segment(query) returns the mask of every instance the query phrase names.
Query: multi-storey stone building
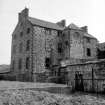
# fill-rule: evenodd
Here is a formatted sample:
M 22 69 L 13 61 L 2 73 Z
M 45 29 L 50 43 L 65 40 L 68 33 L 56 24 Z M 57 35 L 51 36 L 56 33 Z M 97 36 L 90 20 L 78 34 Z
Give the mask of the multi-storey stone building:
M 105 42 L 103 43 L 99 43 L 97 46 L 97 58 L 100 59 L 105 59 Z
M 41 81 L 40 79 L 44 80 L 43 78 L 44 74 L 46 74 L 52 70 L 54 70 L 53 67 L 59 67 L 56 65 L 60 65 L 60 62 L 65 61 L 69 61 L 69 63 L 82 62 L 80 61 L 84 62 L 86 60 L 91 60 L 96 59 L 96 49 L 97 39 L 91 35 L 87 33 L 87 27 L 80 27 L 80 28 L 73 24 L 71 24 L 67 27 L 66 28 L 65 21 L 66 20 L 62 20 L 62 21 L 57 23 L 53 23 L 41 20 L 35 18 L 29 17 L 29 12 L 27 8 L 26 8 L 20 12 L 17 25 L 12 35 L 12 42 L 11 61 L 11 71 L 16 75 L 16 79 L 18 80 L 25 81 Z M 40 77 L 41 75 L 41 79 Z

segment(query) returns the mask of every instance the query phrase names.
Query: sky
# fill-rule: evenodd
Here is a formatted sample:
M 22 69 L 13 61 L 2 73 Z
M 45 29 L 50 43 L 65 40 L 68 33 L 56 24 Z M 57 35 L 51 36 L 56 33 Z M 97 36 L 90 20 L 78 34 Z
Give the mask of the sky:
M 98 42 L 105 42 L 105 0 L 0 0 L 0 64 L 10 64 L 11 56 L 11 47 L 12 33 L 18 21 L 18 13 L 26 7 L 29 8 L 29 15 L 36 18 L 53 22 L 55 23 L 63 19 L 67 20 L 66 21 L 67 26 L 68 25 L 71 23 L 73 23 L 79 26 L 79 27 L 86 26 L 84 25 L 88 26 L 88 32 L 94 36 L 100 41 Z

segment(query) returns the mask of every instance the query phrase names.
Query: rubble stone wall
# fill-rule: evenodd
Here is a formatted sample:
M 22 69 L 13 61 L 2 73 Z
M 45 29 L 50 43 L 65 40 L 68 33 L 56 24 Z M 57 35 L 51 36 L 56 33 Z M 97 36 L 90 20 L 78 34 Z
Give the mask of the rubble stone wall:
M 91 91 L 92 90 L 92 86 L 94 82 L 94 90 L 97 91 L 103 91 L 104 87 L 103 89 L 103 84 L 105 84 L 105 78 L 100 78 L 98 73 L 97 75 L 97 73 L 102 71 L 99 71 L 100 65 L 101 64 L 84 64 L 80 65 L 76 64 L 78 65 L 72 65 L 67 67 L 68 75 L 68 79 L 70 86 L 71 84 L 74 89 L 75 87 L 75 73 L 78 72 L 83 75 L 84 90 L 87 91 Z M 93 78 L 93 82 L 92 79 L 92 67 L 93 69 L 93 76 L 94 74 Z M 99 80 L 97 82 L 97 79 L 101 79 Z
M 32 71 L 32 67 L 31 69 L 32 65 L 32 39 L 33 29 L 31 24 L 26 20 L 24 21 L 19 22 L 14 32 L 13 31 L 12 40 L 12 47 L 11 56 L 12 54 L 11 59 L 11 69 L 17 77 L 17 81 L 18 80 L 24 81 L 23 80 L 24 77 L 19 75 L 21 74 L 25 74 L 27 72 L 30 76 Z M 30 61 L 29 68 L 27 71 L 26 66 L 26 59 L 28 56 Z M 30 40 L 29 47 L 29 51 L 26 51 L 26 46 L 27 40 Z M 19 70 L 19 59 L 22 59 L 22 63 L 21 66 L 22 64 L 21 70 Z M 13 53 L 13 46 L 16 45 L 16 53 Z M 19 44 L 22 43 L 22 47 L 21 52 L 19 51 L 20 47 Z M 13 61 L 15 61 L 14 68 L 14 72 L 12 69 L 13 65 Z M 27 29 L 30 28 L 30 33 L 27 34 Z M 16 39 L 14 39 L 14 37 L 16 34 Z M 31 77 L 31 75 L 29 79 L 30 81 Z M 22 35 L 21 37 L 21 33 L 22 31 Z
M 70 57 L 75 58 L 77 58 L 82 59 L 84 55 L 83 41 L 82 32 L 73 30 L 71 30 L 70 33 Z M 78 34 L 77 35 L 77 33 L 78 33 Z
M 57 50 L 57 34 L 58 34 L 56 30 L 51 29 L 47 29 L 43 27 L 35 26 L 34 27 L 33 42 L 33 71 L 34 75 L 36 73 L 41 73 L 46 72 L 47 69 L 45 67 L 45 58 L 47 57 L 51 59 L 51 61 L 52 65 L 57 64 L 57 53 L 58 55 Z M 34 81 L 36 81 L 35 79 Z

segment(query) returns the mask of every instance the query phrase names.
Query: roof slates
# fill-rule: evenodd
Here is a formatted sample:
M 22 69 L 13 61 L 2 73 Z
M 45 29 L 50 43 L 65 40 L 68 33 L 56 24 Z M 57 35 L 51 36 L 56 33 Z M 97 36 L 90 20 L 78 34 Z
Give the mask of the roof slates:
M 53 23 L 45 21 L 38 19 L 30 17 L 27 19 L 34 25 L 38 25 L 44 27 L 53 29 L 58 30 L 62 30 L 65 29 L 61 27 L 55 23 Z

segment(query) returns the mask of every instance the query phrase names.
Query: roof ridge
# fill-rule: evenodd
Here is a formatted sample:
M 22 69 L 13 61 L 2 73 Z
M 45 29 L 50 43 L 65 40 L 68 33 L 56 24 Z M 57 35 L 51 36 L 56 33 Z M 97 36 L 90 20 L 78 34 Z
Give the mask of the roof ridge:
M 28 17 L 34 19 L 41 21 L 50 23 L 54 24 L 58 25 L 57 24 L 49 21 L 37 18 L 32 17 Z
M 58 24 L 51 22 L 39 19 L 31 17 L 28 17 L 28 20 L 34 25 L 38 25 L 43 27 L 50 28 L 58 30 L 63 30 L 64 28 L 59 26 Z

